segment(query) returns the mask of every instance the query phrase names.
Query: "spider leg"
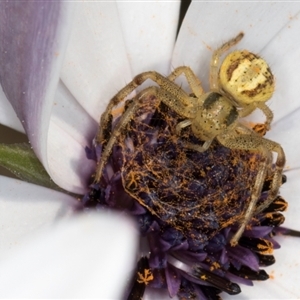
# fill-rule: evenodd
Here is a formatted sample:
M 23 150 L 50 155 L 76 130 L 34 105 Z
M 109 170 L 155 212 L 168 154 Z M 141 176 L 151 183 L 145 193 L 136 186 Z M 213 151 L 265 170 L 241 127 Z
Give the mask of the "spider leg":
M 254 215 L 257 201 L 260 197 L 264 181 L 267 176 L 268 170 L 268 168 L 271 162 L 269 153 L 263 148 L 261 148 L 261 152 L 263 153 L 266 158 L 265 161 L 261 163 L 260 168 L 257 174 L 255 182 L 251 192 L 251 199 L 243 218 L 241 221 L 239 228 L 233 237 L 232 237 L 230 242 L 232 246 L 236 246 L 246 227 L 251 220 L 252 216 Z
M 255 135 L 261 138 L 262 138 L 262 135 L 254 130 L 255 129 L 248 128 L 247 126 L 243 125 L 240 123 L 238 123 L 234 128 L 238 134 Z M 270 151 L 268 152 L 270 164 L 272 161 L 272 152 Z M 268 172 L 267 176 L 271 176 L 273 177 L 271 168 L 268 168 Z
M 260 205 L 258 207 L 255 212 L 255 214 L 257 214 L 261 212 L 269 206 L 274 200 L 278 193 L 280 187 L 282 183 L 282 174 L 285 163 L 285 154 L 281 146 L 278 144 L 272 141 L 265 139 L 264 139 L 269 145 L 265 147 L 269 147 L 271 151 L 277 152 L 277 158 L 275 166 L 275 170 L 272 181 L 271 187 L 268 193 L 268 196 L 266 200 Z
M 182 74 L 184 74 L 189 85 L 193 93 L 195 94 L 196 98 L 200 98 L 204 93 L 204 91 L 202 87 L 201 82 L 197 76 L 195 74 L 190 67 L 186 66 L 179 66 L 181 67 L 177 67 L 168 77 L 169 80 L 173 81 Z M 190 103 L 185 103 L 188 104 Z
M 176 127 L 176 134 L 179 135 L 180 135 L 182 129 L 186 127 L 191 125 L 192 123 L 192 121 L 188 119 L 185 120 L 180 122 L 179 122 Z
M 270 125 L 273 119 L 273 113 L 269 107 L 264 103 L 258 103 L 257 106 L 264 114 L 266 118 L 265 122 L 264 123 L 265 130 L 264 134 L 268 131 L 270 130 Z
M 207 150 L 210 146 L 214 139 L 212 139 L 204 142 L 202 146 L 200 145 L 187 142 L 184 143 L 184 147 L 186 148 L 200 152 L 203 152 Z M 176 127 L 176 134 L 179 136 L 181 132 L 182 129 L 192 124 L 192 120 L 188 119 L 187 119 L 178 123 Z
M 207 150 L 210 146 L 213 141 L 213 139 L 206 141 L 202 144 L 202 146 L 197 144 L 189 143 L 185 143 L 184 145 L 186 148 L 200 152 L 203 152 Z
M 139 86 L 148 79 L 150 79 L 156 83 L 164 90 L 170 94 L 173 95 L 173 99 L 169 99 L 166 104 L 173 109 L 178 113 L 182 115 L 182 106 L 191 106 L 192 109 L 190 111 L 185 107 L 183 116 L 189 118 L 194 115 L 193 108 L 194 108 L 195 98 L 189 96 L 176 84 L 167 78 L 158 73 L 154 71 L 148 71 L 150 72 L 145 72 L 138 75 L 128 84 L 117 93 L 110 101 L 105 111 L 101 117 L 99 130 L 96 139 L 96 143 L 102 143 L 105 139 L 105 132 L 111 119 L 111 114 L 113 107 L 117 105 L 123 101 L 127 96 Z M 181 102 L 181 106 L 179 102 Z
M 273 113 L 269 107 L 264 103 L 260 102 L 254 102 L 256 103 L 249 104 L 241 109 L 240 111 L 239 109 L 239 115 L 241 118 L 249 115 L 257 108 L 261 110 L 265 116 L 266 118 L 266 119 L 263 125 L 264 128 L 262 134 L 260 135 L 263 135 L 268 131 L 270 130 L 270 125 L 273 119 Z
M 99 182 L 105 165 L 111 153 L 113 147 L 118 138 L 122 132 L 122 131 L 130 121 L 137 110 L 140 106 L 139 100 L 144 97 L 148 95 L 153 95 L 157 97 L 159 89 L 158 87 L 149 87 L 138 94 L 134 97 L 132 102 L 124 112 L 118 122 L 115 126 L 106 145 L 105 146 L 103 151 L 101 155 L 101 158 L 96 169 L 96 173 L 95 175 L 94 182 Z M 102 115 L 100 126 L 102 127 L 107 124 L 104 124 L 103 117 L 105 120 L 106 116 L 105 114 L 104 117 Z M 114 103 L 120 93 L 119 93 L 110 101 Z M 123 93 L 121 89 L 121 94 L 123 97 Z M 112 108 L 114 106 L 114 105 L 110 107 Z
M 111 126 L 109 126 L 111 122 L 112 114 L 113 107 L 117 105 L 123 101 L 137 86 L 132 80 L 129 84 L 128 84 L 117 93 L 110 101 L 105 111 L 102 115 L 100 120 L 100 124 L 96 138 L 96 143 L 98 144 L 102 144 L 106 139 L 105 135 L 105 131 L 111 130 L 107 128 Z
M 249 205 L 241 222 L 239 229 L 232 238 L 230 242 L 232 246 L 235 246 L 253 216 L 267 207 L 272 203 L 277 195 L 282 182 L 282 173 L 285 162 L 285 155 L 281 146 L 275 142 L 258 136 L 257 134 L 247 134 L 237 135 L 229 133 L 226 133 L 217 137 L 218 141 L 226 147 L 232 149 L 251 150 L 260 152 L 265 159 L 262 163 L 258 172 L 254 186 L 252 190 L 251 199 Z M 268 197 L 263 204 L 256 208 L 257 201 L 260 196 L 263 184 L 270 166 L 271 164 L 271 158 L 270 151 L 277 153 L 276 167 Z
M 257 107 L 253 104 L 250 104 L 243 107 L 243 108 L 239 110 L 239 117 L 242 118 L 247 116 L 251 114 Z
M 97 142 L 104 142 L 103 133 L 110 119 L 111 110 L 115 105 L 119 103 L 121 99 L 127 96 L 137 86 L 149 78 L 158 83 L 161 87 L 161 88 L 154 86 L 147 88 L 134 97 L 132 102 L 123 114 L 116 125 L 107 142 L 102 153 L 101 158 L 96 169 L 96 172 L 94 182 L 99 182 L 105 165 L 116 141 L 122 131 L 130 121 L 140 105 L 139 100 L 149 95 L 153 95 L 160 101 L 164 103 L 179 114 L 185 117 L 189 118 L 194 116 L 194 106 L 186 106 L 184 98 L 189 96 L 174 83 L 165 78 L 161 75 L 155 72 L 145 72 L 135 77 L 133 81 L 118 93 L 110 102 L 106 111 L 102 116 L 100 126 L 101 127 L 100 132 L 97 136 Z
M 235 45 L 243 38 L 244 34 L 245 33 L 241 32 L 234 38 L 225 43 L 220 47 L 214 51 L 211 59 L 210 68 L 210 90 L 213 91 L 219 91 L 219 78 L 218 80 L 219 64 L 221 55 L 225 52 L 230 48 Z

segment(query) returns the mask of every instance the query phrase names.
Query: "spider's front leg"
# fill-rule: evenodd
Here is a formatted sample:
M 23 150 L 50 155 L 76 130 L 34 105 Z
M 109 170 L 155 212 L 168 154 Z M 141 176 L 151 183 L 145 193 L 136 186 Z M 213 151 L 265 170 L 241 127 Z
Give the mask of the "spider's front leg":
M 101 118 L 99 131 L 96 138 L 96 143 L 104 145 L 104 147 L 101 158 L 97 167 L 94 182 L 99 182 L 104 167 L 118 136 L 137 110 L 139 106 L 138 101 L 147 95 L 152 95 L 164 103 L 184 118 L 190 119 L 195 117 L 195 109 L 198 99 L 190 96 L 181 89 L 182 88 L 169 79 L 154 71 L 149 71 L 137 75 L 133 80 L 111 99 L 106 110 L 103 114 Z M 137 87 L 148 79 L 150 79 L 159 85 L 159 87 L 154 86 L 146 89 L 138 94 L 128 108 L 123 114 L 122 116 L 109 138 L 106 136 L 109 129 L 108 128 L 112 118 L 112 109 L 121 102 Z
M 120 119 L 113 129 L 107 143 L 102 151 L 101 158 L 97 166 L 95 175 L 94 182 L 99 182 L 105 165 L 111 153 L 113 147 L 115 143 L 125 127 L 130 121 L 137 110 L 140 106 L 140 99 L 147 96 L 148 94 L 156 96 L 159 93 L 156 91 L 160 90 L 156 87 L 149 87 L 135 96 L 132 102 L 124 112 Z M 106 121 L 109 121 L 109 114 L 114 105 L 110 106 L 102 116 L 100 125 L 101 129 L 100 133 L 97 137 L 98 144 L 101 140 L 102 144 L 104 141 L 101 135 L 104 131 L 107 125 Z M 118 95 L 118 93 L 109 104 L 111 104 Z M 110 111 L 107 110 L 110 108 Z
M 179 114 L 187 118 L 194 117 L 194 108 L 193 103 L 189 105 L 184 105 L 187 103 L 186 98 L 191 98 L 174 83 L 165 78 L 161 75 L 155 72 L 147 72 L 139 75 L 127 86 L 116 95 L 111 101 L 106 111 L 102 116 L 100 126 L 101 128 L 97 137 L 97 142 L 103 144 L 104 140 L 103 136 L 109 122 L 111 114 L 111 110 L 126 93 L 130 93 L 135 84 L 143 82 L 150 76 L 151 79 L 156 79 L 156 81 L 161 87 L 152 86 L 142 91 L 134 98 L 132 102 L 123 114 L 113 130 L 107 142 L 104 147 L 101 157 L 97 167 L 94 182 L 99 182 L 105 165 L 108 159 L 114 145 L 118 137 L 134 115 L 140 105 L 139 100 L 151 95 L 156 97 L 160 101 L 164 103 Z
M 265 136 L 266 132 L 270 130 L 270 125 L 273 119 L 273 113 L 269 107 L 263 102 L 257 102 L 248 105 L 239 110 L 239 115 L 241 118 L 250 115 L 254 110 L 258 108 L 262 111 L 266 118 L 265 122 L 261 124 L 256 124 L 253 128 L 253 130 L 259 134 L 261 136 Z
M 219 71 L 220 57 L 228 50 L 235 45 L 243 38 L 244 34 L 245 33 L 241 32 L 234 38 L 225 43 L 220 47 L 214 51 L 211 59 L 210 68 L 210 90 L 213 91 L 218 91 L 220 90 L 219 83 Z
M 263 136 L 267 133 L 266 132 L 270 130 L 270 125 L 273 119 L 273 113 L 269 107 L 264 103 L 258 103 L 257 106 L 264 114 L 266 118 L 265 122 L 262 124 L 256 124 L 253 128 L 253 130 Z
M 277 195 L 282 182 L 282 173 L 285 162 L 285 155 L 281 146 L 277 143 L 267 139 L 262 138 L 255 134 L 245 134 L 236 136 L 235 134 L 227 133 L 216 137 L 219 142 L 226 147 L 233 149 L 250 150 L 260 152 L 265 159 L 262 163 L 258 172 L 254 186 L 252 190 L 251 199 L 249 205 L 241 222 L 239 229 L 232 238 L 230 243 L 234 247 L 238 242 L 247 225 L 250 221 L 253 215 L 262 211 L 273 202 Z M 267 175 L 269 169 L 272 162 L 269 153 L 272 152 L 276 152 L 277 154 L 276 167 L 272 181 L 271 188 L 269 192 L 268 197 L 257 209 L 256 204 L 260 196 L 263 184 Z
M 112 111 L 115 106 L 124 101 L 127 96 L 132 92 L 135 90 L 138 85 L 134 80 L 133 80 L 123 88 L 110 100 L 104 113 L 102 114 L 98 131 L 96 138 L 96 142 L 99 144 L 103 144 L 108 138 L 105 133 L 109 131 L 110 131 L 110 125 L 112 117 Z
M 118 92 L 110 101 L 105 111 L 101 117 L 99 129 L 96 139 L 96 143 L 102 143 L 105 139 L 105 129 L 106 131 L 109 123 L 110 123 L 112 110 L 115 106 L 124 101 L 126 97 L 130 95 L 137 87 L 141 85 L 148 79 L 150 79 L 156 83 L 164 90 L 169 94 L 174 96 L 173 101 L 171 98 L 166 100 L 166 104 L 172 108 L 180 114 L 182 111 L 182 107 L 190 105 L 192 100 L 189 101 L 190 97 L 177 85 L 169 79 L 154 71 L 148 71 L 135 76 L 133 80 Z M 177 75 L 174 76 L 173 72 L 170 76 L 175 79 Z M 178 103 L 177 99 L 180 99 L 181 105 Z
M 200 79 L 197 77 L 190 67 L 186 66 L 179 66 L 181 67 L 177 67 L 168 77 L 169 80 L 173 81 L 182 74 L 184 74 L 189 85 L 192 91 L 198 100 L 204 93 L 204 91 L 202 87 Z

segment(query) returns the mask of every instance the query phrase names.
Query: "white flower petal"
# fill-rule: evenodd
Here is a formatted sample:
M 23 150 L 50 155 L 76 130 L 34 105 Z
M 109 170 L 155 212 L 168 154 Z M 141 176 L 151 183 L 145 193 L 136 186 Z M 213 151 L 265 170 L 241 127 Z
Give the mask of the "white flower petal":
M 111 97 L 129 82 L 136 73 L 151 69 L 157 69 L 162 72 L 167 72 L 169 67 L 171 54 L 174 42 L 176 29 L 177 11 L 180 3 L 157 3 L 97 2 L 80 3 L 76 16 L 75 25 L 72 32 L 61 74 L 61 78 L 73 95 L 97 122 Z M 167 16 L 164 12 L 168 10 Z
M 134 262 L 136 258 L 137 234 L 132 222 L 116 214 L 105 212 L 82 215 L 67 222 L 60 222 L 50 230 L 45 230 L 33 240 L 24 244 L 22 248 L 15 252 L 5 261 L 0 264 L 0 294 L 1 298 L 86 298 L 111 299 L 121 299 L 126 285 L 130 276 L 130 272 L 134 269 Z
M 95 168 L 95 162 L 87 159 L 85 151 L 86 146 L 91 147 L 92 140 L 96 133 L 97 124 L 87 113 L 73 97 L 63 84 L 60 81 L 56 94 L 52 112 L 52 116 L 50 121 L 48 141 L 48 167 L 51 178 L 61 187 L 72 192 L 82 194 L 87 191 L 88 181 Z
M 35 232 L 51 224 L 61 218 L 69 215 L 75 202 L 74 198 L 62 193 L 18 180 L 0 176 L 0 229 L 0 259 L 2 260 L 4 254 L 15 248 L 19 247 L 19 243 L 30 236 Z
M 151 1 L 135 2 L 119 1 L 118 6 L 119 16 L 122 27 L 126 49 L 133 77 L 134 76 L 145 71 L 155 70 L 167 76 L 170 69 L 171 57 L 174 45 L 178 23 L 179 11 L 180 2 L 155 2 Z
M 273 124 L 271 130 L 267 133 L 266 137 L 279 143 L 283 148 L 285 152 L 287 161 L 286 165 L 286 169 L 293 169 L 300 168 L 299 155 L 298 145 L 300 144 L 300 137 L 299 133 L 300 123 L 300 107 L 298 109 Z
M 78 4 L 75 16 L 74 25 L 71 34 L 61 74 L 61 78 L 74 97 L 93 118 L 98 121 L 107 104 L 108 100 L 131 78 L 130 66 L 126 54 L 121 25 L 119 21 L 117 6 L 115 2 L 82 2 Z
M 295 111 L 295 109 L 300 108 L 299 96 L 300 92 L 300 87 L 298 78 L 299 70 L 299 58 L 300 40 L 299 42 L 300 22 L 299 17 L 300 6 L 298 2 L 298 11 L 295 9 L 294 15 L 291 16 L 287 23 L 266 46 L 260 53 L 268 62 L 275 76 L 276 82 L 276 87 L 274 95 L 268 102 L 269 107 L 273 110 L 275 123 L 282 118 Z
M 4 92 L 22 122 L 36 154 L 47 169 L 47 160 L 46 153 L 48 128 L 54 94 L 59 78 L 59 73 L 63 59 L 64 52 L 70 27 L 73 5 L 65 2 L 57 2 L 50 1 L 41 3 L 28 2 L 27 4 L 14 2 L 1 2 L 0 53 L 0 60 L 1 66 L 0 73 L 1 83 Z
M 300 216 L 299 194 L 300 194 L 299 179 L 300 171 L 299 168 L 296 169 L 287 170 L 285 174 L 287 175 L 287 182 L 281 187 L 280 192 L 282 196 L 288 203 L 288 209 L 284 214 L 286 219 L 284 224 L 284 226 L 292 229 L 299 230 L 300 226 L 300 221 L 299 214 Z M 281 246 L 285 247 L 285 243 Z

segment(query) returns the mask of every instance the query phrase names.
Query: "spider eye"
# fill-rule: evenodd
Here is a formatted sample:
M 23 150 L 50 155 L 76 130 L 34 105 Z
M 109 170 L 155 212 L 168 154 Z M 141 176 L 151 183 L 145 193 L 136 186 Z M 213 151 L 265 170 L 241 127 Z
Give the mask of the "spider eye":
M 229 54 L 224 60 L 220 68 L 219 77 L 220 83 L 224 91 L 233 96 L 234 98 L 240 105 L 245 104 L 249 104 L 255 102 L 265 102 L 271 97 L 274 91 L 274 77 L 266 61 L 254 54 L 244 50 L 245 51 L 236 51 Z

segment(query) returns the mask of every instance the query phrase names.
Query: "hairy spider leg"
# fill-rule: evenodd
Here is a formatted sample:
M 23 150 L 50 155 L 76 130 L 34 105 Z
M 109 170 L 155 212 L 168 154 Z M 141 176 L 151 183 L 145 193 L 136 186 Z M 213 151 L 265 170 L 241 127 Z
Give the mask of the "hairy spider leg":
M 243 32 L 240 32 L 236 37 L 223 44 L 223 45 L 214 51 L 211 59 L 210 68 L 210 90 L 213 91 L 217 91 L 217 93 L 220 89 L 219 84 L 219 72 L 220 58 L 224 52 L 228 51 L 229 49 L 235 45 L 243 38 L 244 34 Z
M 285 154 L 282 148 L 278 143 L 265 139 L 268 143 L 268 147 L 267 147 L 269 150 L 277 153 L 277 158 L 275 166 L 275 170 L 270 190 L 268 193 L 268 196 L 266 200 L 261 205 L 260 204 L 256 210 L 255 214 L 257 214 L 261 212 L 265 209 L 273 202 L 277 195 L 279 190 L 279 188 L 282 184 L 282 174 L 286 159 L 285 158 Z
M 102 143 L 104 138 L 104 130 L 106 129 L 111 117 L 111 112 L 114 106 L 118 105 L 121 102 L 133 91 L 146 80 L 150 79 L 157 83 L 161 88 L 167 90 L 170 94 L 174 95 L 175 99 L 180 99 L 181 103 L 186 106 L 194 106 L 196 99 L 187 95 L 181 88 L 169 79 L 154 71 L 148 71 L 150 72 L 145 72 L 138 75 L 128 84 L 117 93 L 110 101 L 105 111 L 102 115 L 100 122 L 100 127 L 96 139 L 96 143 Z M 176 109 L 177 105 L 176 104 L 178 101 L 170 99 L 167 105 L 172 108 L 181 115 L 182 115 L 181 107 Z M 188 114 L 188 116 L 195 115 L 191 112 L 184 112 L 184 114 Z M 178 104 L 179 106 L 183 105 Z M 187 110 L 185 107 L 185 111 Z
M 100 124 L 96 138 L 96 143 L 99 144 L 103 144 L 105 139 L 104 134 L 105 130 L 107 130 L 112 117 L 112 112 L 113 108 L 125 99 L 136 87 L 134 81 L 132 81 L 128 84 L 117 93 L 110 101 L 105 111 L 102 115 L 100 120 Z
M 216 137 L 219 142 L 226 147 L 232 149 L 251 150 L 260 152 L 265 157 L 265 161 L 261 165 L 260 169 L 257 175 L 255 183 L 252 192 L 250 203 L 241 222 L 239 229 L 232 238 L 230 242 L 232 246 L 235 246 L 254 214 L 260 212 L 272 203 L 277 195 L 282 182 L 282 173 L 285 162 L 285 156 L 282 147 L 277 143 L 254 134 L 249 135 L 245 134 L 236 136 L 236 134 L 228 132 Z M 269 153 L 271 151 L 277 153 L 276 167 L 272 181 L 271 188 L 269 192 L 268 197 L 263 204 L 256 209 L 256 203 L 261 193 L 262 187 L 268 171 L 268 167 L 272 164 Z
M 266 118 L 265 122 L 262 124 L 258 124 L 255 126 L 259 126 L 262 127 L 261 130 L 261 136 L 265 135 L 267 131 L 271 130 L 270 129 L 270 125 L 273 119 L 273 113 L 269 107 L 264 103 L 260 102 L 255 102 L 252 104 L 250 104 L 244 107 L 240 110 L 239 111 L 239 115 L 241 118 L 249 115 L 257 108 L 261 110 L 265 116 Z
M 266 125 L 267 127 L 267 132 L 270 128 L 270 123 L 272 122 L 273 118 L 273 113 L 269 107 L 264 103 L 259 102 L 255 102 L 254 105 L 249 105 L 244 107 L 239 111 L 239 115 L 240 117 L 244 117 L 250 114 L 257 108 L 258 108 L 263 112 L 266 117 L 265 127 Z
M 100 180 L 103 169 L 108 159 L 114 145 L 119 135 L 120 135 L 122 130 L 130 120 L 131 120 L 132 116 L 138 108 L 139 106 L 137 101 L 133 101 L 129 106 L 128 108 L 123 114 L 121 118 L 114 128 L 110 137 L 102 153 L 101 158 L 96 169 L 96 173 L 95 175 L 94 182 L 99 182 Z M 136 97 L 139 96 L 138 94 Z
M 101 118 L 99 131 L 95 141 L 98 143 L 104 143 L 104 130 L 106 130 L 111 118 L 111 112 L 114 106 L 118 104 L 122 101 L 136 88 L 149 78 L 160 86 L 160 88 L 154 86 L 146 89 L 138 94 L 134 99 L 135 104 L 131 104 L 123 114 L 115 129 L 114 129 L 102 154 L 101 159 L 97 167 L 94 181 L 99 182 L 105 164 L 111 152 L 113 146 L 122 129 L 126 126 L 139 106 L 138 100 L 147 95 L 152 95 L 164 103 L 180 115 L 191 120 L 195 117 L 195 109 L 197 101 L 197 98 L 191 97 L 186 93 L 176 84 L 155 71 L 148 72 L 145 72 L 138 75 L 126 86 L 112 98 L 106 110 Z
M 182 74 L 184 74 L 189 85 L 192 91 L 198 99 L 205 93 L 201 84 L 201 82 L 200 80 L 195 74 L 190 67 L 186 66 L 182 66 L 175 68 L 171 74 L 168 77 L 169 80 L 173 81 Z M 202 103 L 198 103 L 201 104 L 202 106 Z

